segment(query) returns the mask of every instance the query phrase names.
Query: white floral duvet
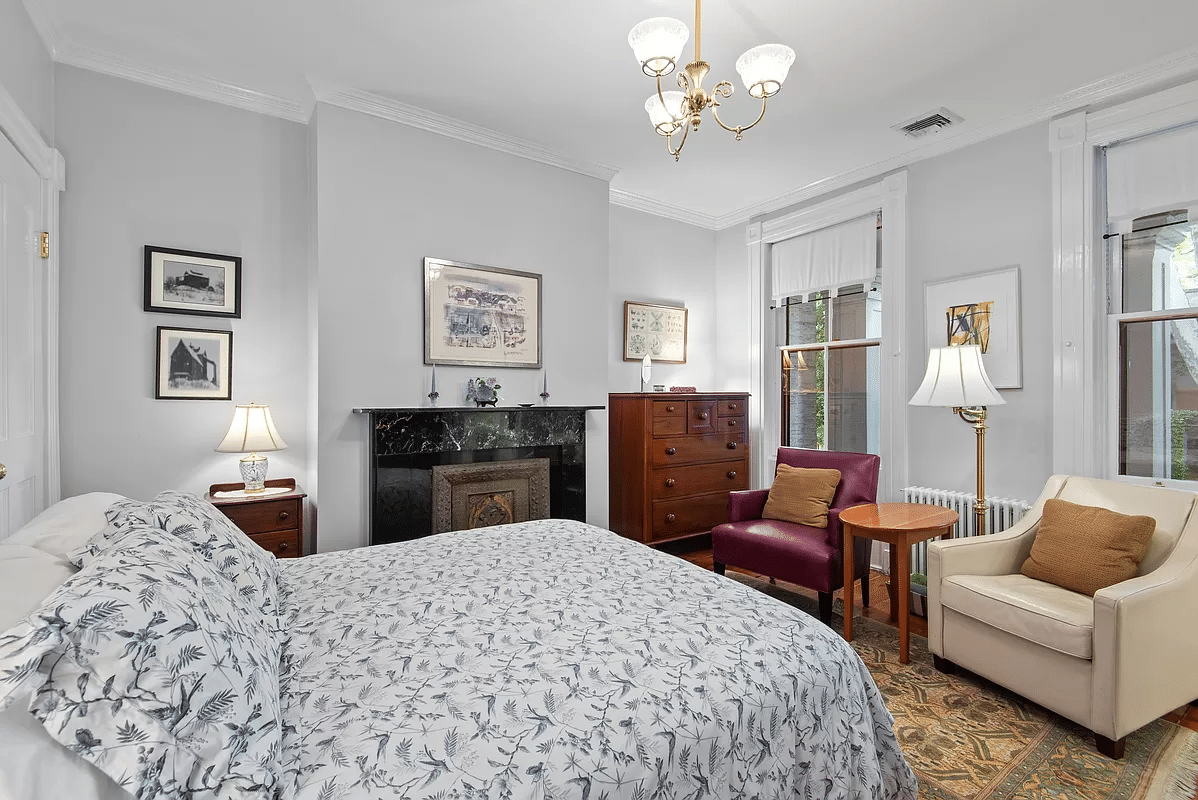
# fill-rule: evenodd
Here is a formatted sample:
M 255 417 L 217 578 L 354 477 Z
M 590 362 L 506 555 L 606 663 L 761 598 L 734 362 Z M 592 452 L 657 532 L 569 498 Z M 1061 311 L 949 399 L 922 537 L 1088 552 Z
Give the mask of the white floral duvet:
M 285 792 L 300 800 L 568 798 L 572 800 L 751 798 L 916 798 L 916 781 L 895 740 L 891 718 L 865 666 L 840 637 L 812 617 L 746 587 L 598 528 L 571 521 L 550 520 L 432 536 L 421 540 L 279 562 L 280 604 L 285 640 L 281 680 L 284 729 Z

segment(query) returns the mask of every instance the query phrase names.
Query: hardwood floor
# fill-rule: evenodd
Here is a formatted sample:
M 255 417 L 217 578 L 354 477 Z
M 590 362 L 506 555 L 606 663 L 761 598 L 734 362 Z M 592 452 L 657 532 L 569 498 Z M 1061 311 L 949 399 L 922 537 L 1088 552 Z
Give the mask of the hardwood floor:
M 856 614 L 890 625 L 890 601 L 887 589 L 889 576 L 875 570 L 871 575 L 870 586 L 871 606 L 863 609 L 859 590 L 853 594 Z M 709 570 L 714 567 L 709 536 L 700 536 L 659 546 L 662 551 L 670 553 Z M 1198 731 L 1198 699 L 1196 701 L 1166 714 L 1162 719 Z M 925 618 L 912 614 L 909 618 L 909 632 L 927 637 L 927 622 Z M 802 587 L 784 582 L 778 582 L 787 590 L 816 599 L 817 593 Z M 728 570 L 758 577 L 768 577 L 730 566 Z M 838 591 L 834 594 L 835 599 L 842 599 L 842 592 Z

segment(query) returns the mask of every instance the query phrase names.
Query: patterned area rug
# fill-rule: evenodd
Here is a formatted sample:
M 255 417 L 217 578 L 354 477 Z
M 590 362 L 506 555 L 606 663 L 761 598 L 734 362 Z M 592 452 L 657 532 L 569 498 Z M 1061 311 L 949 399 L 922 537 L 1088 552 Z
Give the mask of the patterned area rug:
M 1198 733 L 1160 720 L 1128 736 L 1125 759 L 1117 762 L 1096 752 L 1090 732 L 996 685 L 965 672 L 950 677 L 935 670 L 924 637 L 911 636 L 910 665 L 899 664 L 897 630 L 873 620 L 857 618 L 853 646 L 868 667 L 894 716 L 897 736 L 920 781 L 920 797 L 930 800 L 1009 800 L 1039 798 L 1058 800 L 1189 800 L 1195 796 L 1195 772 L 1198 767 Z M 730 577 L 815 615 L 815 601 L 760 580 L 729 572 Z M 837 600 L 833 628 L 843 632 L 842 605 Z

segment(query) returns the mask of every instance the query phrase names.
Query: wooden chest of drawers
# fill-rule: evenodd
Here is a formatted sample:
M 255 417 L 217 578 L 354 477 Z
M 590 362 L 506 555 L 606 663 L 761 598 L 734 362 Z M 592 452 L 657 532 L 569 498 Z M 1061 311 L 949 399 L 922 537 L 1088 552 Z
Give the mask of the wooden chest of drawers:
M 227 516 L 259 546 L 280 558 L 303 557 L 303 500 L 306 495 L 292 480 L 267 481 L 267 486 L 289 487 L 290 491 L 254 498 L 222 498 L 216 493 L 240 488 L 242 484 L 213 485 L 205 498 Z
M 727 520 L 727 492 L 749 488 L 749 453 L 747 429 L 747 393 L 701 393 L 695 394 L 624 393 L 609 395 L 609 523 L 616 533 L 650 544 L 700 534 Z

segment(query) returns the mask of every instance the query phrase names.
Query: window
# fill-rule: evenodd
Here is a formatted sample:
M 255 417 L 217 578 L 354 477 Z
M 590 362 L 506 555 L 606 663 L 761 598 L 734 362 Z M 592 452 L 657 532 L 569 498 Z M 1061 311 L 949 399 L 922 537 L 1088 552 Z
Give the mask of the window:
M 834 294 L 825 290 L 805 298 L 792 296 L 782 305 L 783 333 L 780 347 L 782 444 L 788 446 L 845 451 L 879 453 L 880 399 L 881 288 L 879 281 L 868 286 L 861 284 L 842 288 Z
M 1117 475 L 1158 480 L 1198 480 L 1198 267 L 1195 262 L 1195 240 L 1198 228 L 1184 209 L 1140 217 L 1132 220 L 1129 231 L 1112 238 L 1109 323 L 1117 378 Z

